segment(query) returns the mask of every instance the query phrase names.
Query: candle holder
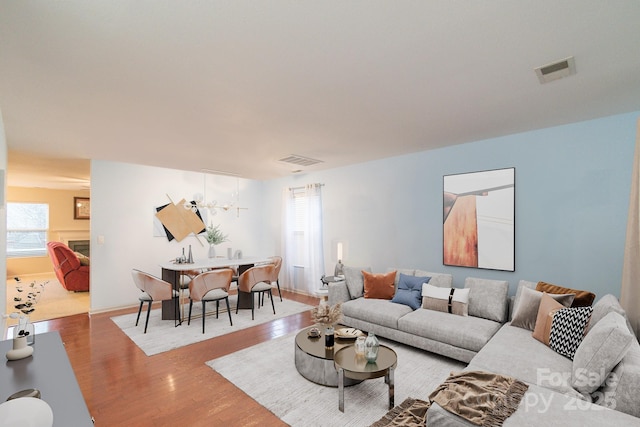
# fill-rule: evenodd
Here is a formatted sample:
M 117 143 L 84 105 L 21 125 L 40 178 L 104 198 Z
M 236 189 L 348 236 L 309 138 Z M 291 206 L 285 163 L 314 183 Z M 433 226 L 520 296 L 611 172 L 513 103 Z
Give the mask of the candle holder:
M 332 325 L 330 325 L 325 328 L 325 348 L 328 349 L 333 349 L 335 341 L 335 333 L 334 329 Z

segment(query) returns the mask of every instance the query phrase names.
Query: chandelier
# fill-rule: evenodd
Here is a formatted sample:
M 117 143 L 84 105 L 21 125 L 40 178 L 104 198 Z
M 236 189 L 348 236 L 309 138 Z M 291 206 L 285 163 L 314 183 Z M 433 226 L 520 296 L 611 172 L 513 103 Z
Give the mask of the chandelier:
M 238 206 L 239 202 L 239 179 L 238 175 L 226 172 L 223 172 L 206 169 L 202 169 L 203 175 L 203 193 L 195 193 L 192 201 L 184 203 L 184 208 L 192 210 L 194 213 L 201 209 L 206 210 L 212 215 L 216 215 L 219 210 L 227 211 L 235 209 L 239 218 L 240 210 L 246 210 L 249 208 Z M 218 174 L 232 176 L 236 176 L 236 190 L 232 192 L 231 199 L 223 204 L 218 204 L 217 200 L 206 201 L 206 173 L 214 174 Z

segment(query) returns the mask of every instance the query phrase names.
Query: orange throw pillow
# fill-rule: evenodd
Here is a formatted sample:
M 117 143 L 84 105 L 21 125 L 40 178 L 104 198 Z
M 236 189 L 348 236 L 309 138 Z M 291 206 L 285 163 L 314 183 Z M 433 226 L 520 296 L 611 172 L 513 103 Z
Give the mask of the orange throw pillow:
M 587 307 L 591 306 L 596 296 L 594 293 L 588 291 L 580 290 L 576 290 L 559 286 L 549 283 L 540 281 L 537 285 L 536 288 L 537 291 L 544 292 L 551 294 L 575 294 L 575 297 L 571 306 L 572 307 Z
M 384 299 L 391 300 L 395 293 L 395 284 L 396 270 L 388 273 L 373 274 L 363 270 L 362 272 L 364 279 L 364 298 L 379 299 Z
M 559 309 L 565 308 L 562 304 L 550 297 L 547 293 L 543 293 L 540 303 L 534 330 L 532 334 L 532 337 L 542 342 L 549 347 L 549 338 L 554 314 Z

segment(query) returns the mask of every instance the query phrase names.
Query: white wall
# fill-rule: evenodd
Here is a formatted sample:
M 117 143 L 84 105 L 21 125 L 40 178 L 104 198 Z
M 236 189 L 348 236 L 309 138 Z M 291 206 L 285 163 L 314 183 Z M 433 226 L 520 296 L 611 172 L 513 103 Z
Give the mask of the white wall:
M 131 269 L 136 268 L 160 276 L 161 272 L 159 264 L 179 256 L 183 247 L 187 250 L 190 243 L 195 258 L 206 258 L 208 247 L 204 239 L 200 239 L 206 246 L 201 246 L 192 234 L 181 242 L 169 242 L 166 237 L 153 237 L 153 220 L 155 208 L 169 202 L 167 195 L 177 203 L 182 197 L 190 201 L 195 193 L 203 193 L 203 175 L 198 173 L 113 162 L 92 161 L 91 168 L 91 245 L 91 311 L 97 311 L 136 304 L 139 292 L 131 280 Z M 262 214 L 262 182 L 240 179 L 240 205 L 250 209 L 241 211 L 238 218 L 235 211 L 220 212 L 212 218 L 214 224 L 220 224 L 222 231 L 229 235 L 230 242 L 218 245 L 218 255 L 226 255 L 226 248 L 241 249 L 245 256 L 265 256 L 274 255 L 269 246 L 264 244 Z M 207 200 L 215 199 L 220 203 L 230 199 L 238 180 L 232 177 L 210 175 L 207 181 Z M 100 236 L 104 238 L 104 244 L 97 243 Z
M 508 280 L 513 294 L 520 279 L 535 281 L 542 280 L 568 287 L 593 290 L 599 297 L 608 292 L 619 296 L 626 221 L 636 123 L 639 113 L 632 113 L 396 157 L 332 170 L 288 177 L 267 182 L 265 193 L 267 199 L 278 199 L 282 188 L 316 182 L 323 182 L 325 265 L 326 274 L 332 273 L 336 259 L 334 241 L 341 240 L 347 242 L 344 264 L 363 267 L 371 266 L 374 272 L 383 272 L 389 267 L 416 268 L 453 274 L 455 286 L 462 286 L 467 276 Z M 442 261 L 442 188 L 444 175 L 503 168 L 516 167 L 516 201 L 515 272 L 443 266 Z M 271 230 L 279 230 L 280 212 L 278 204 L 272 204 L 268 213 Z M 280 239 L 275 233 L 270 239 Z
M 229 212 L 219 214 L 215 219 L 230 236 L 233 248 L 241 248 L 246 255 L 266 256 L 280 253 L 282 188 L 316 182 L 323 182 L 325 265 L 327 274 L 332 273 L 336 259 L 335 240 L 345 242 L 344 263 L 355 266 L 370 266 L 379 273 L 389 267 L 417 268 L 452 273 L 457 287 L 469 276 L 509 280 L 513 295 L 519 279 L 543 280 L 565 286 L 594 291 L 599 296 L 609 293 L 619 295 L 626 220 L 637 116 L 637 112 L 402 156 L 314 173 L 301 174 L 265 182 L 241 180 L 241 204 L 251 209 L 241 212 L 240 218 Z M 153 208 L 167 202 L 166 193 L 176 201 L 202 191 L 202 174 L 112 162 L 92 161 L 92 274 L 91 304 L 94 311 L 136 304 L 138 292 L 131 280 L 130 271 L 135 267 L 160 275 L 159 262 L 175 257 L 191 242 L 197 258 L 207 255 L 192 236 L 179 244 L 152 235 Z M 501 168 L 516 167 L 516 272 L 511 272 L 442 266 L 442 180 L 444 175 Z M 235 178 L 219 177 L 214 198 L 222 202 L 235 187 Z M 97 236 L 104 236 L 104 245 L 97 245 Z

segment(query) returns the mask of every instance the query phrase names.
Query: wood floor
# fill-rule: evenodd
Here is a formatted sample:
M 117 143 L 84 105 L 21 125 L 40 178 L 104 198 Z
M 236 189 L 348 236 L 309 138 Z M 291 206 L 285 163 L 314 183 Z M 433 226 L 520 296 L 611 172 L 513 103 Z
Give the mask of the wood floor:
M 136 310 L 121 310 L 93 315 L 81 314 L 38 323 L 37 332 L 59 330 L 89 410 L 97 427 L 134 426 L 279 426 L 286 425 L 270 412 L 206 365 L 207 361 L 295 331 L 312 324 L 309 311 L 153 356 L 146 356 L 109 318 Z M 319 301 L 315 298 L 283 292 L 283 297 L 314 305 Z M 252 368 L 238 365 L 239 370 Z

